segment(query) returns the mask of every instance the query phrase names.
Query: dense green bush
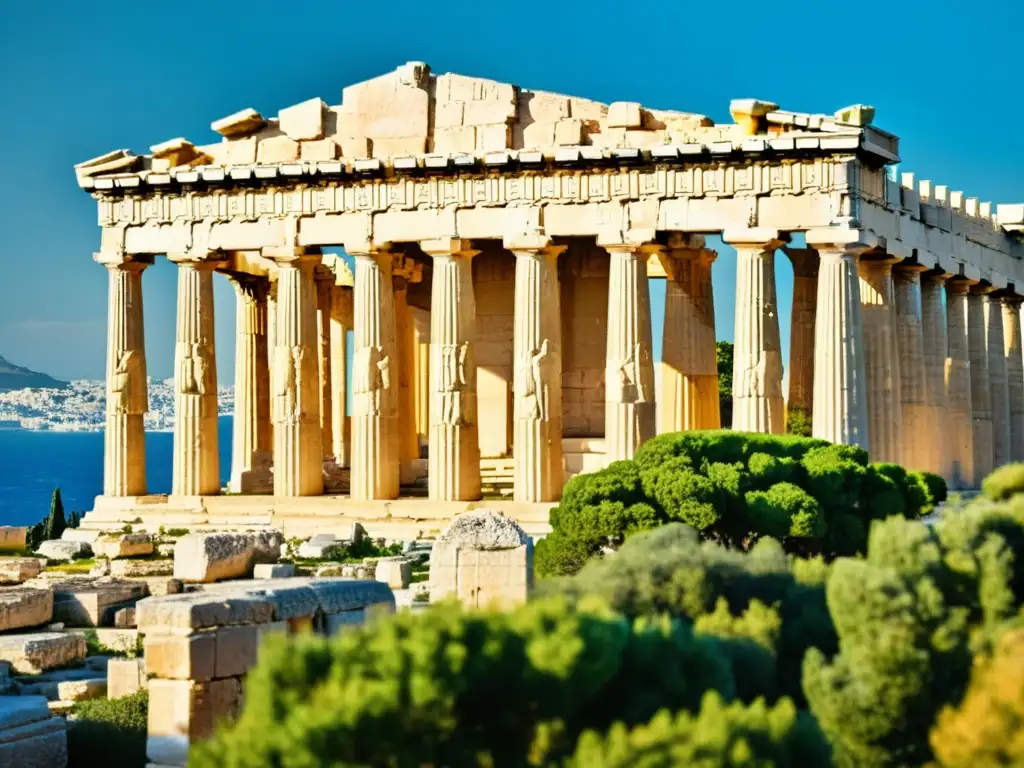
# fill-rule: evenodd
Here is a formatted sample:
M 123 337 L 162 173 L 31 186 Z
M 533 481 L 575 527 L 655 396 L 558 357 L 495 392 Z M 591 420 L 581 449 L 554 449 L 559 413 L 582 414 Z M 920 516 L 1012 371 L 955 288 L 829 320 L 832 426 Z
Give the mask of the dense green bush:
M 69 768 L 85 768 L 93 766 L 109 766 L 113 768 L 143 768 L 147 763 L 146 754 L 148 694 L 144 689 L 130 696 L 114 699 L 98 699 L 79 702 L 73 708 L 67 730 Z
M 982 490 L 985 497 L 993 501 L 1002 501 L 1008 499 L 1016 494 L 1024 493 L 1024 463 L 1014 463 L 999 468 L 985 478 L 982 485 Z
M 539 574 L 574 574 L 589 558 L 618 548 L 629 535 L 673 521 L 683 522 L 700 531 L 702 536 L 745 551 L 763 537 L 777 538 L 789 552 L 830 557 L 864 551 L 870 521 L 898 515 L 912 520 L 930 512 L 946 495 L 943 479 L 926 473 L 908 472 L 895 464 L 869 464 L 863 449 L 796 436 L 780 436 L 722 431 L 692 431 L 658 436 L 641 446 L 634 461 L 615 462 L 599 472 L 576 476 L 567 483 L 560 503 L 551 513 L 552 533 L 537 545 L 536 563 Z

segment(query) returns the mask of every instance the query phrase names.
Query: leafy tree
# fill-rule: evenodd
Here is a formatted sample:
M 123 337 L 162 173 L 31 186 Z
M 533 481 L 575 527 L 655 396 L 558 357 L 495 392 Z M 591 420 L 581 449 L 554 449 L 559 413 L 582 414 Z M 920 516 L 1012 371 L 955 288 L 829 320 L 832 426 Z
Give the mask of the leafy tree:
M 533 602 L 511 614 L 463 612 L 457 605 L 434 606 L 423 614 L 401 614 L 330 638 L 271 638 L 261 651 L 261 662 L 247 676 L 244 708 L 237 721 L 191 751 L 190 766 L 356 766 L 379 765 L 515 766 L 556 764 L 571 755 L 580 734 L 587 729 L 604 731 L 618 721 L 630 726 L 648 721 L 660 708 L 695 711 L 705 692 L 713 690 L 731 701 L 733 683 L 729 668 L 713 640 L 695 635 L 687 625 L 666 619 L 629 622 L 592 598 L 575 605 L 561 597 Z
M 812 429 L 811 414 L 801 407 L 794 405 L 787 408 L 786 428 L 789 434 L 807 437 L 812 436 Z
M 716 344 L 716 356 L 720 405 L 721 423 L 723 428 L 731 427 L 733 405 L 732 386 L 734 351 L 734 345 L 730 342 L 719 340 Z
M 649 722 L 630 728 L 618 722 L 603 737 L 590 730 L 583 735 L 567 768 L 675 768 L 682 765 L 691 768 L 745 768 L 752 766 L 783 768 L 821 768 L 829 766 L 829 747 L 813 720 L 785 699 L 770 708 L 761 700 L 748 705 L 736 702 L 727 705 L 715 691 L 704 696 L 699 713 L 679 712 L 675 716 L 663 709 Z
M 997 469 L 985 478 L 982 484 L 982 489 L 984 496 L 993 501 L 1001 501 L 1006 500 L 1019 493 L 1024 493 L 1024 463 L 1016 463 L 1003 466 Z

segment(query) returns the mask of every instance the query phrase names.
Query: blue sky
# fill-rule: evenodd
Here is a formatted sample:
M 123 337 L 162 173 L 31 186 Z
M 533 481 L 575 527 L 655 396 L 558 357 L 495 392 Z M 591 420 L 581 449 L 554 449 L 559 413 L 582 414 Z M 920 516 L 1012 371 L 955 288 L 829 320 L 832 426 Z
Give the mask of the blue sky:
M 902 169 L 992 202 L 1024 201 L 1024 99 L 1019 99 L 1024 4 L 1003 0 L 986 3 L 863 0 L 855 5 L 797 0 L 773 4 L 744 0 L 727 3 L 589 1 L 585 4 L 529 0 L 512 3 L 446 2 L 232 2 L 179 0 L 171 5 L 122 0 L 98 3 L 64 2 L 0 3 L 0 169 L 0 356 L 59 377 L 101 378 L 104 370 L 106 275 L 90 256 L 99 247 L 94 202 L 75 186 L 72 164 L 122 146 L 144 153 L 153 144 L 182 134 L 200 144 L 216 139 L 208 123 L 248 105 L 272 116 L 281 108 L 316 95 L 338 104 L 342 87 L 414 60 L 426 61 L 436 73 L 452 71 L 605 101 L 634 100 L 649 106 L 699 112 L 725 122 L 730 98 L 755 97 L 772 100 L 793 111 L 830 113 L 853 102 L 877 107 L 876 124 L 901 136 Z M 173 372 L 175 268 L 160 260 L 145 276 L 147 355 L 151 375 L 162 379 Z M 722 247 L 714 272 L 718 337 L 732 339 L 735 270 L 732 250 Z M 221 381 L 231 381 L 233 296 L 225 280 L 217 284 L 217 344 Z M 787 346 L 792 273 L 780 258 L 778 272 L 783 344 Z M 662 291 L 654 291 L 654 315 L 661 315 Z

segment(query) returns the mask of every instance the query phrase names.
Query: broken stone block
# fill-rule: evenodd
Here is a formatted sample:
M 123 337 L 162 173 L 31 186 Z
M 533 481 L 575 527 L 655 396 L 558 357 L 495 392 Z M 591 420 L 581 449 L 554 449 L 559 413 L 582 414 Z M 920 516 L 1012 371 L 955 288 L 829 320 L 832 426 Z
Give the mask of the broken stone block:
M 91 546 L 87 543 L 82 541 L 66 540 L 46 540 L 38 547 L 37 554 L 50 560 L 61 561 L 67 561 L 91 556 L 92 552 Z
M 517 140 L 516 145 L 521 144 L 521 148 L 531 148 L 535 149 L 551 147 L 555 142 L 555 122 L 536 122 L 525 126 L 516 126 L 514 131 L 521 131 L 521 139 Z
M 0 659 L 10 662 L 12 669 L 20 674 L 38 674 L 46 670 L 82 661 L 86 655 L 86 641 L 83 635 L 51 632 L 0 635 Z
M 555 124 L 554 137 L 554 143 L 561 146 L 577 146 L 583 144 L 583 122 L 575 118 L 561 119 Z
M 208 681 L 215 677 L 217 653 L 217 642 L 216 633 L 207 632 L 187 636 L 175 635 L 147 634 L 144 638 L 146 673 L 159 678 L 202 681 Z
M 67 750 L 66 721 L 61 717 L 52 714 L 45 698 L 37 696 L 2 696 L 0 700 L 0 765 L 22 768 L 58 768 L 66 765 L 68 759 Z
M 290 578 L 296 575 L 296 569 L 294 564 L 259 564 L 254 567 L 253 579 L 260 579 Z
M 771 102 L 754 99 L 735 99 L 730 102 L 730 114 L 735 122 L 743 131 L 747 135 L 757 135 L 761 130 L 764 117 L 771 112 L 778 110 L 778 105 Z
M 54 597 L 53 618 L 69 627 L 111 627 L 114 623 L 114 616 L 117 610 L 134 605 L 140 599 L 148 596 L 148 588 L 144 582 L 136 582 L 104 579 L 95 580 L 81 579 L 58 582 L 53 585 Z
M 281 110 L 279 114 L 279 128 L 289 137 L 296 140 L 316 140 L 324 137 L 324 121 L 327 105 L 319 98 L 314 98 Z
M 875 107 L 858 104 L 842 108 L 834 113 L 834 118 L 837 123 L 861 127 L 866 126 L 871 124 L 875 115 Z
M 317 559 L 325 557 L 329 550 L 336 547 L 346 547 L 349 542 L 339 539 L 333 534 L 318 534 L 314 536 L 309 540 L 302 543 L 297 550 L 298 557 L 305 559 Z
M 101 537 L 91 546 L 96 557 L 105 557 L 111 560 L 118 558 L 123 558 L 148 555 L 153 553 L 153 544 L 152 537 L 146 533 L 133 533 Z
M 90 545 L 103 535 L 103 531 L 90 529 L 72 528 L 66 528 L 61 535 L 61 540 L 68 541 L 81 541 Z
M 212 582 L 225 579 L 251 576 L 254 565 L 258 563 L 272 563 L 277 561 L 283 539 L 280 533 L 272 530 L 249 533 L 191 534 L 180 539 L 175 547 L 174 566 L 174 577 L 186 582 Z
M 411 580 L 411 562 L 403 557 L 387 557 L 377 560 L 375 575 L 376 580 L 387 584 L 393 589 L 407 589 Z
M 206 738 L 212 734 L 214 725 L 222 720 L 234 718 L 241 703 L 241 686 L 238 679 L 229 678 L 202 683 L 185 680 L 150 680 L 149 687 L 147 757 L 154 763 L 168 765 L 186 765 L 190 743 Z
M 340 146 L 342 156 L 348 159 L 365 159 L 370 157 L 372 153 L 369 139 L 364 136 L 357 136 L 355 137 L 345 137 L 336 139 Z
M 216 630 L 215 677 L 220 678 L 244 675 L 256 664 L 261 635 L 259 625 L 224 627 Z
M 36 578 L 42 570 L 43 566 L 39 558 L 0 558 L 0 583 L 9 584 L 19 584 L 30 579 Z
M 254 108 L 248 108 L 220 119 L 211 123 L 211 129 L 227 138 L 249 135 L 258 131 L 266 125 L 266 121 Z
M 114 699 L 133 694 L 142 688 L 146 687 L 147 681 L 144 659 L 111 659 L 108 664 L 107 675 L 107 698 Z
M 6 588 L 0 591 L 0 631 L 6 631 L 28 627 L 33 627 L 48 623 L 52 618 L 54 598 L 53 593 L 50 589 L 20 588 Z
M 463 124 L 477 126 L 505 123 L 516 118 L 516 101 L 489 101 L 472 101 L 465 103 Z
M 114 628 L 136 628 L 136 612 L 134 606 L 118 609 L 114 615 Z
M 0 552 L 17 552 L 26 550 L 26 539 L 28 528 L 22 527 L 0 526 Z
M 167 161 L 171 167 L 175 167 L 190 164 L 201 159 L 201 154 L 193 143 L 182 137 L 178 137 L 149 147 L 153 157 Z
M 105 697 L 107 693 L 107 678 L 91 678 L 83 680 L 69 681 L 62 682 L 57 684 L 57 700 L 66 701 L 81 701 Z
M 145 578 L 161 576 L 169 576 L 173 575 L 174 563 L 172 559 L 152 560 L 132 560 L 116 560 L 110 563 L 110 572 L 112 576 L 122 578 Z
M 614 102 L 608 106 L 607 121 L 607 127 L 614 128 L 640 128 L 642 124 L 641 107 L 640 103 L 630 102 Z
M 299 157 L 299 143 L 288 136 L 276 136 L 260 140 L 257 146 L 257 162 L 263 164 L 272 164 L 297 161 Z
M 131 628 L 99 627 L 87 630 L 81 629 L 68 629 L 69 634 L 75 634 L 85 637 L 86 631 L 94 634 L 98 643 L 113 652 L 132 654 L 139 651 L 139 633 L 137 629 Z

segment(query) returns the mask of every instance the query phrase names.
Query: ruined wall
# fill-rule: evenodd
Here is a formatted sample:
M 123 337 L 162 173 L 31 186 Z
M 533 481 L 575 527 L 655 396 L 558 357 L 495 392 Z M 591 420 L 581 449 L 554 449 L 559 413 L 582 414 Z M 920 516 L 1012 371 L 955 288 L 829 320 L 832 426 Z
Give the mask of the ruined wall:
M 604 374 L 606 350 L 609 267 L 607 252 L 584 240 L 574 240 L 560 258 L 559 267 L 561 292 L 562 352 L 563 437 L 600 437 L 604 435 Z

